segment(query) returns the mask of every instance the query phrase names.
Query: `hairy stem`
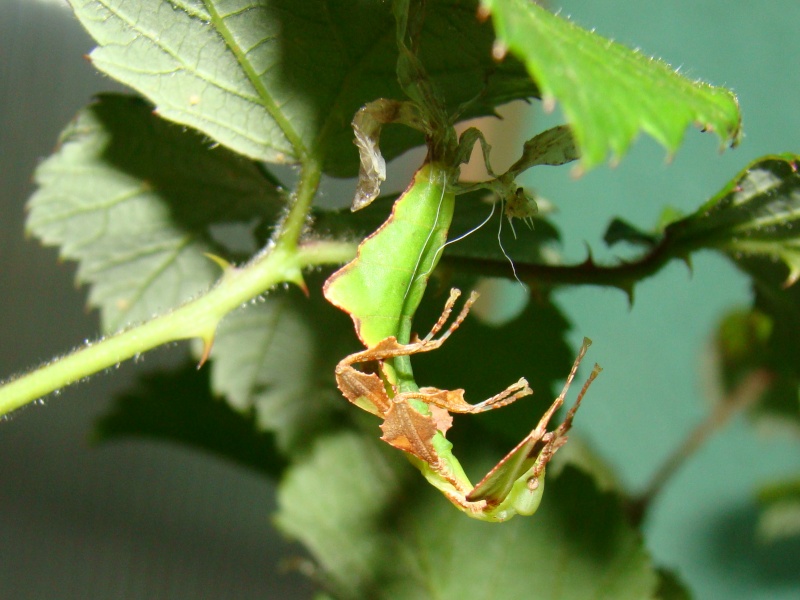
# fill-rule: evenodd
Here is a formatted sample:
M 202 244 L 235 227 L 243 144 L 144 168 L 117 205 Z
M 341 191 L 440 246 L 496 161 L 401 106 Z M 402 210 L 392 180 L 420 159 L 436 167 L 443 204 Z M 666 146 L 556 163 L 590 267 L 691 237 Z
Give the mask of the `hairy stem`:
M 165 314 L 116 334 L 86 345 L 27 374 L 10 380 L 0 387 L 0 415 L 5 414 L 54 391 L 151 349 L 172 341 L 198 337 L 205 343 L 204 361 L 208 356 L 218 324 L 226 314 L 281 282 L 291 282 L 305 288 L 301 270 L 310 266 L 342 263 L 355 255 L 355 244 L 343 242 L 316 242 L 298 245 L 321 175 L 321 169 L 316 161 L 308 160 L 305 165 L 292 203 L 275 236 L 275 242 L 243 267 L 226 266 L 222 278 L 207 293 Z
M 628 505 L 629 516 L 634 525 L 638 526 L 643 522 L 653 501 L 682 466 L 709 438 L 726 425 L 731 418 L 744 409 L 756 402 L 768 388 L 773 378 L 771 372 L 761 369 L 750 373 L 721 401 L 716 404 L 710 414 L 692 430 L 688 434 L 682 442 L 655 473 L 642 494 L 632 499 Z
M 216 285 L 207 293 L 166 314 L 116 334 L 86 345 L 31 372 L 9 381 L 0 387 L 0 416 L 88 376 L 171 341 L 199 337 L 210 347 L 218 323 L 225 315 L 278 283 L 291 280 L 304 267 L 344 262 L 355 253 L 355 244 L 336 242 L 315 242 L 302 245 L 292 252 L 288 252 L 278 246 L 244 267 L 229 267 Z

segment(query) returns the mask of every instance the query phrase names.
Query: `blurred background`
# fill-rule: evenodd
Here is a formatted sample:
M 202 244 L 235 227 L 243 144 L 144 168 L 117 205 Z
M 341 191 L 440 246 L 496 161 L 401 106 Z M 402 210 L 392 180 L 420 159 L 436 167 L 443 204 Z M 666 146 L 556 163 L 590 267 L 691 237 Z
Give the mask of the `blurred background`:
M 189 450 L 144 441 L 116 443 L 92 449 L 86 440 L 93 419 L 107 408 L 112 397 L 145 371 L 177 362 L 186 355 L 184 346 L 151 353 L 141 361 L 69 389 L 0 423 L 0 598 L 176 598 L 310 598 L 311 588 L 285 565 L 303 550 L 285 543 L 268 522 L 274 504 L 271 487 L 255 474 Z M 735 89 L 742 107 L 746 137 L 739 149 L 720 154 L 716 138 L 688 130 L 685 144 L 671 160 L 653 141 L 642 138 L 617 168 L 603 167 L 575 181 L 566 169 L 538 170 L 526 182 L 560 209 L 554 218 L 564 234 L 564 253 L 569 260 L 584 260 L 588 243 L 597 258 L 610 258 L 601 237 L 613 214 L 645 228 L 654 225 L 664 204 L 690 212 L 754 159 L 768 153 L 800 150 L 800 71 L 799 4 L 794 0 L 749 3 L 726 0 L 675 0 L 671 2 L 616 0 L 567 0 L 552 3 L 583 26 L 667 60 L 685 74 Z M 24 238 L 24 208 L 37 162 L 49 154 L 66 122 L 96 93 L 120 88 L 96 73 L 83 56 L 93 45 L 61 0 L 0 0 L 0 362 L 0 379 L 49 359 L 97 335 L 97 317 L 84 309 L 85 291 L 74 289 L 74 265 L 59 263 L 56 252 Z M 705 354 L 716 322 L 728 309 L 749 304 L 748 281 L 723 259 L 710 254 L 697 256 L 691 272 L 678 262 L 638 287 L 633 308 L 621 292 L 588 288 L 558 292 L 557 298 L 572 320 L 575 345 L 585 335 L 595 340 L 591 356 L 605 368 L 576 426 L 613 464 L 631 489 L 641 489 L 658 466 L 708 410 Z M 756 487 L 800 470 L 800 448 L 795 440 L 759 433 L 740 416 L 702 448 L 682 469 L 660 498 L 645 528 L 647 544 L 657 563 L 675 570 L 701 598 L 795 599 L 800 595 L 800 541 L 767 545 L 755 540 Z M 559 114 L 543 115 L 534 108 L 526 113 L 530 135 L 560 121 Z

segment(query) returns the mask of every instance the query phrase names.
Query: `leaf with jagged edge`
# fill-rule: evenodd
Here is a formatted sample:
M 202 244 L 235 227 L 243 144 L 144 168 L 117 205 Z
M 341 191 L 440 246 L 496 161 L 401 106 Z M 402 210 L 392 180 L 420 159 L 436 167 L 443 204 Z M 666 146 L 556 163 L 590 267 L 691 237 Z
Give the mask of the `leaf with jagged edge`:
M 790 269 L 784 285 L 789 286 L 800 277 L 800 171 L 800 155 L 785 154 L 763 157 L 753 162 L 716 195 L 691 215 L 667 226 L 664 233 L 684 252 L 700 248 L 722 250 L 738 263 L 747 258 L 764 258 L 776 262 L 782 262 Z
M 755 297 L 752 310 L 732 312 L 721 321 L 716 336 L 716 350 L 720 363 L 723 394 L 730 391 L 749 373 L 756 369 L 766 369 L 774 378 L 763 398 L 755 406 L 755 415 L 776 417 L 795 426 L 800 425 L 800 406 L 797 399 L 800 386 L 800 370 L 796 358 L 800 353 L 800 288 L 795 284 L 800 272 L 800 156 L 787 154 L 760 158 L 752 163 L 693 214 L 673 221 L 659 232 L 644 233 L 632 227 L 613 227 L 613 241 L 637 242 L 644 238 L 659 252 L 688 261 L 692 253 L 704 249 L 720 251 L 751 278 Z
M 321 159 L 327 172 L 337 175 L 355 175 L 359 157 L 353 145 L 350 122 L 361 105 L 381 97 L 405 99 L 396 78 L 397 46 L 390 2 L 364 2 L 317 0 L 168 0 L 68 0 L 82 24 L 99 44 L 89 55 L 95 67 L 149 97 L 163 117 L 196 128 L 218 142 L 246 156 L 267 162 L 294 163 L 311 157 Z M 462 117 L 493 114 L 495 106 L 516 99 L 534 97 L 538 90 L 519 61 L 497 64 L 492 59 L 490 50 L 494 35 L 490 25 L 476 21 L 477 0 L 440 0 L 428 3 L 420 44 L 421 57 L 435 84 L 442 90 L 451 111 L 469 100 L 475 100 Z M 386 132 L 381 148 L 389 158 L 423 141 L 407 128 L 395 127 Z
M 718 194 L 692 215 L 667 226 L 664 236 L 674 241 L 679 254 L 686 255 L 693 250 L 704 248 L 722 251 L 751 278 L 755 295 L 753 311 L 730 317 L 722 323 L 717 339 L 717 350 L 720 357 L 724 385 L 728 392 L 749 372 L 759 368 L 765 369 L 774 377 L 768 390 L 754 408 L 754 415 L 777 418 L 796 427 L 800 426 L 800 404 L 798 400 L 800 372 L 796 357 L 800 355 L 800 288 L 795 283 L 800 273 L 800 174 L 797 167 L 800 157 L 793 155 L 765 157 L 752 163 Z
M 117 396 L 110 409 L 95 422 L 92 440 L 103 443 L 132 438 L 148 439 L 185 445 L 228 460 L 272 478 L 279 477 L 286 465 L 286 461 L 278 451 L 274 434 L 257 430 L 253 415 L 237 412 L 222 400 L 211 395 L 209 388 L 209 368 L 198 370 L 196 363 L 190 362 L 181 367 L 165 372 L 142 375 L 134 388 Z
M 59 246 L 61 257 L 78 261 L 77 281 L 90 285 L 89 304 L 100 309 L 103 329 L 111 332 L 131 322 L 142 321 L 186 301 L 218 279 L 220 270 L 203 252 L 223 254 L 226 250 L 214 241 L 210 227 L 221 223 L 271 221 L 280 209 L 280 199 L 277 190 L 256 165 L 223 148 L 211 148 L 201 136 L 163 120 L 152 113 L 152 107 L 139 98 L 105 94 L 79 113 L 61 135 L 58 150 L 39 166 L 34 177 L 38 188 L 28 203 L 27 231 L 47 245 Z
M 778 285 L 791 286 L 800 276 L 800 156 L 791 154 L 765 156 L 754 161 L 691 215 L 673 220 L 650 234 L 620 221 L 613 221 L 605 235 L 607 243 L 612 244 L 622 241 L 656 247 L 675 258 L 688 259 L 693 251 L 709 249 L 723 252 L 745 271 L 747 261 L 763 259 L 777 263 L 783 263 L 788 270 L 784 281 Z
M 546 494 L 539 512 L 530 519 L 515 519 L 501 525 L 484 524 L 465 517 L 429 487 L 415 479 L 405 481 L 401 462 L 392 459 L 376 438 L 347 431 L 317 439 L 308 452 L 290 468 L 279 489 L 277 523 L 285 532 L 303 542 L 321 567 L 320 578 L 338 598 L 407 598 L 474 599 L 504 598 L 581 599 L 589 598 L 622 600 L 654 597 L 659 580 L 637 532 L 627 524 L 618 497 L 598 491 L 589 477 L 568 466 L 558 478 L 548 478 Z
M 497 34 L 496 55 L 502 56 L 506 50 L 524 62 L 539 88 L 546 108 L 559 103 L 581 151 L 583 169 L 587 170 L 603 162 L 610 152 L 613 160 L 621 159 L 641 130 L 658 140 L 672 154 L 680 144 L 687 126 L 693 124 L 717 133 L 724 143 L 736 144 L 740 136 L 740 114 L 735 96 L 728 90 L 685 78 L 665 63 L 606 39 L 546 10 L 530 0 L 481 0 L 481 12 L 487 16 L 490 12 Z
M 349 321 L 321 298 L 318 285 L 312 285 L 310 299 L 294 288 L 276 291 L 226 316 L 218 327 L 211 355 L 211 385 L 214 393 L 224 397 L 237 412 L 254 413 L 258 429 L 274 432 L 281 451 L 286 451 L 307 440 L 309 435 L 328 426 L 334 414 L 347 406 L 335 386 L 333 374 L 337 361 L 354 349 Z

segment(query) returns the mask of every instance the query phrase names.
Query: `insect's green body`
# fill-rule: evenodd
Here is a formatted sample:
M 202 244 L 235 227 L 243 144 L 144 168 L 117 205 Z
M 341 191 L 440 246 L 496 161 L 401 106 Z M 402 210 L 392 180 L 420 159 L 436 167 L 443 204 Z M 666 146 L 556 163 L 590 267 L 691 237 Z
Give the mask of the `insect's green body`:
M 499 523 L 519 514 L 530 515 L 537 510 L 544 488 L 544 470 L 552 455 L 564 441 L 572 417 L 553 432 L 547 432 L 548 421 L 563 401 L 566 387 L 534 430 L 474 487 L 453 452 L 445 435 L 452 422 L 449 413 L 475 413 L 502 406 L 532 392 L 524 378 L 494 397 L 473 406 L 463 399 L 463 391 L 418 387 L 414 379 L 410 356 L 438 348 L 465 318 L 477 295 L 473 294 L 446 333 L 435 339 L 451 312 L 459 292 L 453 291 L 442 315 L 426 338 L 412 341 L 412 321 L 445 243 L 454 211 L 456 170 L 439 162 L 427 162 L 416 172 L 410 185 L 396 201 L 389 219 L 360 244 L 356 258 L 332 275 L 323 287 L 326 299 L 352 316 L 357 334 L 367 349 L 344 358 L 336 368 L 337 385 L 348 400 L 382 419 L 383 440 L 404 452 L 429 482 L 472 518 Z M 359 370 L 354 365 L 376 362 L 379 374 Z M 574 376 L 580 356 L 568 379 Z
M 445 436 L 452 423 L 451 413 L 473 414 L 501 407 L 533 392 L 524 377 L 486 401 L 470 405 L 464 398 L 464 390 L 444 390 L 416 385 L 411 367 L 411 355 L 436 350 L 463 321 L 478 295 L 473 293 L 451 325 L 440 335 L 460 293 L 453 290 L 438 321 L 423 339 L 412 339 L 412 320 L 444 247 L 454 212 L 459 165 L 467 161 L 476 140 L 480 140 L 485 153 L 489 147 L 478 130 L 467 130 L 460 143 L 453 126 L 456 116 L 449 116 L 415 52 L 423 12 L 416 3 L 411 11 L 408 0 L 394 0 L 393 7 L 397 22 L 398 80 L 410 101 L 396 102 L 380 99 L 362 107 L 353 122 L 362 165 L 352 210 L 364 209 L 377 196 L 386 172 L 378 141 L 382 124 L 403 122 L 425 134 L 429 159 L 416 173 L 408 188 L 395 202 L 390 217 L 359 245 L 357 257 L 325 281 L 324 297 L 351 316 L 357 334 L 366 349 L 343 358 L 336 367 L 337 386 L 351 403 L 381 418 L 382 440 L 403 451 L 429 482 L 471 518 L 500 523 L 518 514 L 529 515 L 537 510 L 544 488 L 544 469 L 555 451 L 563 444 L 585 387 L 562 425 L 548 432 L 548 421 L 562 404 L 569 384 L 588 345 L 586 341 L 563 390 L 536 427 L 474 487 L 469 480 Z M 506 195 L 522 193 L 511 172 L 486 184 Z M 367 363 L 375 363 L 375 370 L 357 368 Z
M 438 163 L 426 163 L 416 172 L 410 185 L 394 204 L 391 215 L 381 227 L 363 241 L 359 248 L 357 257 L 330 277 L 324 287 L 325 297 L 334 305 L 349 313 L 354 321 L 356 333 L 365 346 L 372 346 L 389 337 L 394 337 L 401 343 L 409 343 L 411 334 L 412 319 L 422 299 L 429 277 L 440 257 L 454 212 L 455 196 L 450 186 L 451 171 Z M 416 391 L 408 357 L 399 357 L 393 361 L 399 383 L 403 391 Z

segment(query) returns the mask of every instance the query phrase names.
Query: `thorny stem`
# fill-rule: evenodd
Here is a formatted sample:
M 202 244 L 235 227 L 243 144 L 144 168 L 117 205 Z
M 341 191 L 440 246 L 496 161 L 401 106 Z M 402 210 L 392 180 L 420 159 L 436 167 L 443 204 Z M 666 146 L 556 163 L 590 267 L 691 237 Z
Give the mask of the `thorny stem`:
M 681 236 L 677 227 L 675 230 L 667 230 L 659 243 L 637 260 L 625 262 L 609 266 L 599 265 L 589 258 L 582 263 L 574 265 L 556 265 L 515 262 L 516 273 L 519 279 L 533 288 L 552 287 L 567 285 L 592 285 L 618 288 L 627 294 L 632 302 L 634 284 L 655 274 L 669 261 L 676 258 L 682 258 L 688 262 L 688 254 L 699 247 L 699 243 Z M 510 274 L 508 264 L 500 260 L 462 256 L 445 255 L 440 262 L 441 267 L 480 276 L 509 278 Z
M 0 416 L 52 392 L 156 347 L 177 340 L 197 337 L 203 340 L 209 351 L 218 324 L 225 315 L 279 283 L 288 281 L 303 286 L 302 269 L 311 266 L 340 263 L 350 259 L 355 253 L 355 244 L 347 242 L 323 241 L 298 244 L 320 177 L 320 168 L 314 162 L 303 172 L 293 203 L 281 224 L 273 244 L 243 267 L 227 266 L 218 282 L 209 291 L 170 312 L 93 343 L 88 344 L 31 372 L 8 381 L 0 387 Z
M 772 374 L 764 368 L 748 373 L 728 395 L 715 405 L 710 414 L 691 431 L 655 473 L 642 494 L 629 500 L 627 510 L 631 523 L 638 527 L 645 519 L 654 499 L 658 496 L 665 486 L 683 465 L 712 435 L 725 426 L 733 416 L 756 402 L 768 388 L 773 379 Z

